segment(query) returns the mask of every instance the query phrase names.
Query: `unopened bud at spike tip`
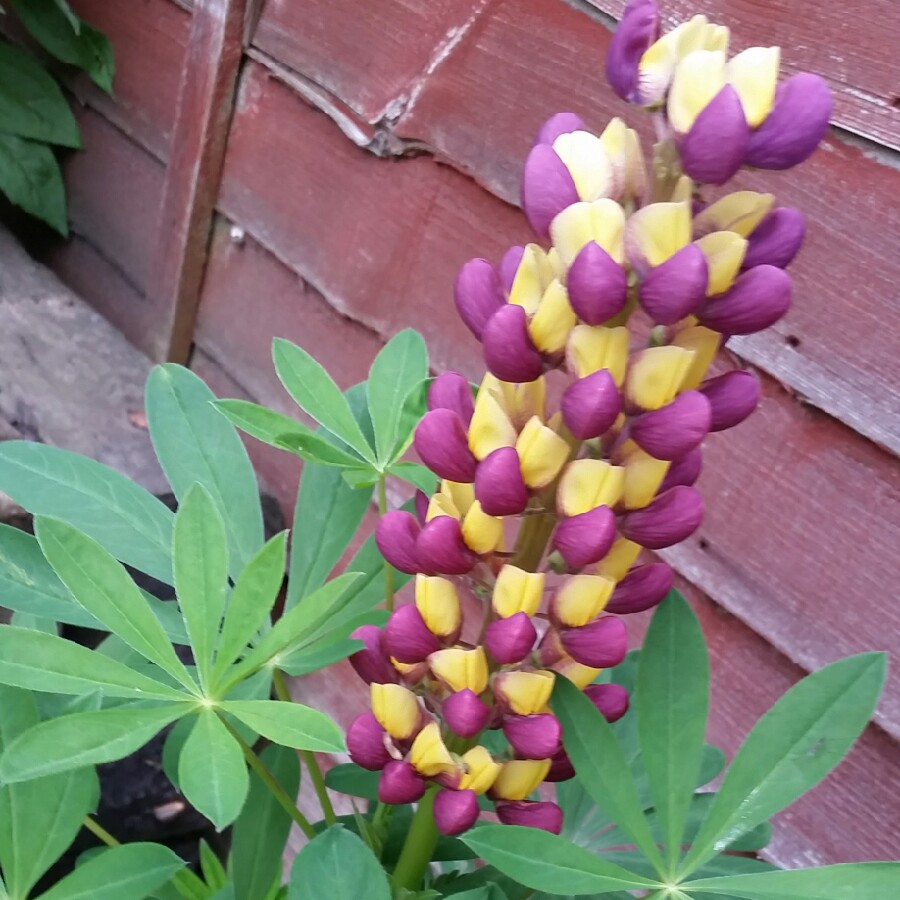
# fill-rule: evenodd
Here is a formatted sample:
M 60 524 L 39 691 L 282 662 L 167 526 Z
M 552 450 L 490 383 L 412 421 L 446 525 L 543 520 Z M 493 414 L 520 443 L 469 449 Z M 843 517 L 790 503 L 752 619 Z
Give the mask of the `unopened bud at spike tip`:
M 416 548 L 420 530 L 419 524 L 411 513 L 399 509 L 387 513 L 378 522 L 375 533 L 376 541 L 379 550 L 386 560 L 398 570 L 407 574 L 414 574 L 422 570 Z
M 542 374 L 543 366 L 542 357 L 531 341 L 528 331 L 527 315 L 524 308 L 516 304 L 507 304 L 496 311 L 485 327 L 482 336 L 484 357 L 487 367 L 494 376 L 503 381 L 518 383 L 534 381 Z
M 348 752 L 352 761 L 363 768 L 372 771 L 380 771 L 392 758 L 385 744 L 385 731 L 372 713 L 363 713 L 355 718 L 348 729 L 346 741 Z
M 779 320 L 787 311 L 791 303 L 792 285 L 790 276 L 782 269 L 769 265 L 760 265 L 741 274 L 726 293 L 711 300 L 698 311 L 698 320 L 706 327 L 727 335 L 748 335 L 764 330 Z
M 492 658 L 502 665 L 516 664 L 523 661 L 531 651 L 537 639 L 537 634 L 534 624 L 526 612 L 520 611 L 511 616 L 497 620 L 489 624 L 485 632 L 484 641 L 485 647 Z
M 399 679 L 396 669 L 391 665 L 387 648 L 385 643 L 383 630 L 374 625 L 363 625 L 352 632 L 350 638 L 363 641 L 365 647 L 349 656 L 349 661 L 360 678 L 368 684 L 374 683 L 397 683 Z
M 448 409 L 436 409 L 426 413 L 417 426 L 414 438 L 414 446 L 422 462 L 440 478 L 457 482 L 472 482 L 475 477 L 477 461 L 469 448 L 466 427 L 461 418 L 454 412 Z
M 451 730 L 458 735 L 466 739 L 473 738 L 485 728 L 491 715 L 491 710 L 472 689 L 466 688 L 461 691 L 453 692 L 442 704 L 442 716 Z
M 624 716 L 629 707 L 629 695 L 625 688 L 617 684 L 594 684 L 586 687 L 583 692 L 608 722 L 612 723 Z
M 599 506 L 594 509 L 562 520 L 557 527 L 553 540 L 553 547 L 559 551 L 568 566 L 575 570 L 597 562 L 604 557 L 612 545 L 616 534 L 615 517 L 609 507 Z
M 523 511 L 528 504 L 529 492 L 522 476 L 519 455 L 514 447 L 501 447 L 491 453 L 478 465 L 474 481 L 476 495 L 485 513 L 494 516 L 504 516 L 517 515 Z
M 474 400 L 471 388 L 466 378 L 459 373 L 447 371 L 436 377 L 429 388 L 428 395 L 428 410 L 447 409 L 456 413 L 467 428 L 471 421 L 474 410 Z
M 532 801 L 523 800 L 517 801 L 497 802 L 496 810 L 499 821 L 504 824 L 524 826 L 544 830 L 557 835 L 561 833 L 563 825 L 563 813 L 561 808 L 555 803 L 547 801 Z
M 400 662 L 408 664 L 423 662 L 429 655 L 442 647 L 437 637 L 429 630 L 420 612 L 414 604 L 405 604 L 397 608 L 391 615 L 384 628 L 385 642 L 390 655 Z
M 630 436 L 635 443 L 656 459 L 670 461 L 681 457 L 698 446 L 710 430 L 712 420 L 711 403 L 704 394 L 696 390 L 682 393 L 666 406 L 639 416 L 632 422 Z
M 758 379 L 749 371 L 733 371 L 706 381 L 700 389 L 709 401 L 711 409 L 711 431 L 716 432 L 736 426 L 745 420 L 757 407 L 760 399 L 760 385 Z
M 481 339 L 485 326 L 494 313 L 506 303 L 498 275 L 491 263 L 484 259 L 473 259 L 462 266 L 456 279 L 454 292 L 456 307 L 461 318 L 476 338 Z
M 659 604 L 672 588 L 674 577 L 671 567 L 664 562 L 643 565 L 632 570 L 619 582 L 606 608 L 608 612 L 621 615 L 642 612 Z
M 416 553 L 423 566 L 419 571 L 432 571 L 447 575 L 458 575 L 467 574 L 475 565 L 476 557 L 469 549 L 464 542 L 459 521 L 449 516 L 438 516 L 430 520 L 421 531 L 416 542 Z
M 447 836 L 457 835 L 471 828 L 477 820 L 480 812 L 477 796 L 473 790 L 456 790 L 442 789 L 435 795 L 433 813 L 438 832 Z
M 606 61 L 606 77 L 613 90 L 625 101 L 641 103 L 640 74 L 639 66 L 642 56 L 660 36 L 660 16 L 656 0 L 632 0 L 627 5 L 609 46 Z
M 655 322 L 666 325 L 674 324 L 693 312 L 705 298 L 708 279 L 708 265 L 702 250 L 694 244 L 688 244 L 659 265 L 649 270 L 639 286 L 639 300 L 642 307 Z
M 378 796 L 380 801 L 387 804 L 398 805 L 416 802 L 424 795 L 427 786 L 425 779 L 420 776 L 409 762 L 393 759 L 383 767 L 378 787 Z
M 622 518 L 620 528 L 624 536 L 648 549 L 657 550 L 677 544 L 692 534 L 699 526 L 703 517 L 703 501 L 698 491 L 691 487 L 677 486 L 660 495 L 649 506 L 628 513 Z
M 504 719 L 502 727 L 503 732 L 518 758 L 537 760 L 550 759 L 561 747 L 562 731 L 559 721 L 551 714 L 545 713 L 526 716 L 509 716 Z
M 616 263 L 608 253 L 594 241 L 589 241 L 579 252 L 569 268 L 566 279 L 569 301 L 573 310 L 582 321 L 590 325 L 601 325 L 622 310 L 626 301 L 628 284 L 626 271 L 620 264 Z
M 618 665 L 624 658 L 627 652 L 627 630 L 622 620 L 613 616 L 605 616 L 578 628 L 564 629 L 561 633 L 561 642 L 567 653 L 578 663 L 594 668 L 609 668 Z

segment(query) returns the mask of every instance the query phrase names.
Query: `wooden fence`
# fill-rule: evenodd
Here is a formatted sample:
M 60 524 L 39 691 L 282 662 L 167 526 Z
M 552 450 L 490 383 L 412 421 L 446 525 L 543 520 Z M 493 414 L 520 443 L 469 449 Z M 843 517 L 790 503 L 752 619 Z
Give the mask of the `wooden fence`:
M 384 339 L 408 324 L 425 334 L 434 365 L 478 374 L 478 349 L 456 318 L 450 292 L 458 265 L 475 255 L 493 258 L 530 235 L 516 206 L 520 168 L 537 126 L 552 112 L 574 109 L 598 130 L 612 114 L 640 119 L 613 96 L 601 77 L 604 53 L 624 0 L 200 0 L 192 4 L 170 0 L 73 0 L 73 7 L 114 41 L 118 68 L 114 102 L 75 80 L 86 150 L 66 160 L 74 237 L 47 252 L 53 267 L 151 357 L 186 360 L 220 392 L 289 407 L 269 362 L 272 336 L 287 336 L 319 357 L 344 387 L 362 379 Z M 712 738 L 731 754 L 754 721 L 797 677 L 843 655 L 867 649 L 900 650 L 900 479 L 894 456 L 900 445 L 900 302 L 900 56 L 900 2 L 886 0 L 663 0 L 671 20 L 700 11 L 731 25 L 737 46 L 779 43 L 788 70 L 809 69 L 828 78 L 836 97 L 834 127 L 822 150 L 796 173 L 741 177 L 744 187 L 765 186 L 809 216 L 808 243 L 795 265 L 796 306 L 774 330 L 733 342 L 733 351 L 758 372 L 765 387 L 761 410 L 743 426 L 711 439 L 701 483 L 709 513 L 698 535 L 663 556 L 675 566 L 703 622 L 715 658 Z M 785 866 L 900 856 L 900 667 L 898 657 L 876 717 L 853 755 L 815 793 L 779 818 L 769 857 Z M 287 503 L 299 473 L 288 457 L 254 449 L 264 476 Z

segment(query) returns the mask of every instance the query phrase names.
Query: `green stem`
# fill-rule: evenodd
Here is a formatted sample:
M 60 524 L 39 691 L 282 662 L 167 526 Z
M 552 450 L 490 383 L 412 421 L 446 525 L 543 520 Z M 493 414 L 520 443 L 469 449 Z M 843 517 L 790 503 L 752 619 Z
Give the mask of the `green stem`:
M 296 804 L 250 746 L 239 733 L 225 718 L 220 719 L 240 746 L 247 762 L 273 795 L 276 800 L 299 827 L 306 837 L 310 839 L 314 838 L 316 833 L 312 825 L 298 808 Z
M 121 846 L 121 843 L 95 820 L 89 816 L 85 816 L 82 823 L 85 828 L 96 836 L 100 840 L 109 847 L 116 847 Z
M 394 587 L 393 570 L 390 564 L 385 559 L 384 564 L 385 592 L 385 607 L 388 612 L 392 612 L 394 608 Z M 384 474 L 379 476 L 378 485 L 378 491 L 379 513 L 382 518 L 387 512 L 386 479 Z
M 420 887 L 439 837 L 433 814 L 434 797 L 439 787 L 433 785 L 428 789 L 420 802 L 411 822 L 408 834 L 392 876 L 392 884 L 397 893 L 401 887 L 414 892 Z

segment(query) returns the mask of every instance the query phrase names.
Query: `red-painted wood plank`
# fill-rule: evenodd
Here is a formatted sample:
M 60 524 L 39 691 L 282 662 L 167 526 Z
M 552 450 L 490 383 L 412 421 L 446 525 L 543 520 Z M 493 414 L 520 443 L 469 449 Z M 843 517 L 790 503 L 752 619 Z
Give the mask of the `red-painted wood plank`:
M 900 6 L 893 0 L 852 0 L 838 4 L 823 3 L 815 0 L 659 0 L 667 28 L 700 12 L 732 29 L 732 49 L 738 51 L 750 46 L 781 45 L 784 68 L 787 72 L 810 71 L 820 74 L 829 81 L 835 96 L 835 122 L 851 131 L 900 149 L 900 110 L 897 105 L 900 88 L 900 65 L 895 50 L 900 27 Z M 589 4 L 619 19 L 627 0 L 585 0 Z

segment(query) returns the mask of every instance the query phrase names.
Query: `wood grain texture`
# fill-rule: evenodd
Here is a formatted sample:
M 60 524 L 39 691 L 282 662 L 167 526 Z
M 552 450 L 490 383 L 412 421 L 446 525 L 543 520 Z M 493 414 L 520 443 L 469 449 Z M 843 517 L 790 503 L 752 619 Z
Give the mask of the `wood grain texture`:
M 198 0 L 193 12 L 188 53 L 182 69 L 172 147 L 164 187 L 152 278 L 147 290 L 154 303 L 168 312 L 161 341 L 155 349 L 154 358 L 182 363 L 187 360 L 191 346 L 212 221 L 233 105 L 238 68 L 242 57 L 245 18 L 247 10 L 246 0 Z
M 787 75 L 801 70 L 815 72 L 828 80 L 835 97 L 834 122 L 851 131 L 900 150 L 900 108 L 896 105 L 900 91 L 900 68 L 896 48 L 900 27 L 900 5 L 892 0 L 859 0 L 823 2 L 819 0 L 661 0 L 660 5 L 666 30 L 695 14 L 705 14 L 712 20 L 729 26 L 732 33 L 732 53 L 750 46 L 782 46 L 783 69 Z M 627 0 L 582 0 L 619 19 Z

